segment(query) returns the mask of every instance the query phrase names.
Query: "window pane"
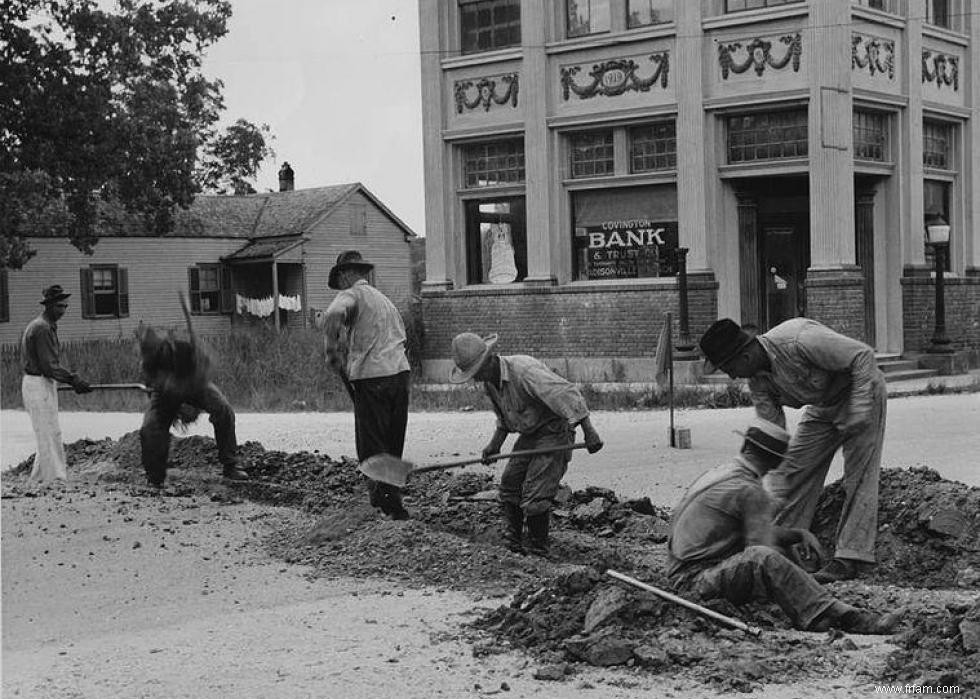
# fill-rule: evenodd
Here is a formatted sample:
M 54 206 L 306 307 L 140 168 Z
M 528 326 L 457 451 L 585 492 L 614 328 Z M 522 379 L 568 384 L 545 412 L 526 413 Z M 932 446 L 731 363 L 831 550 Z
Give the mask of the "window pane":
M 526 230 L 524 196 L 470 201 L 465 202 L 468 284 L 504 284 L 522 281 L 527 273 Z
M 889 119 L 887 114 L 863 110 L 855 110 L 853 118 L 853 131 L 854 157 L 861 160 L 884 161 L 890 160 L 889 143 Z
M 758 9 L 766 7 L 771 7 L 788 4 L 796 2 L 800 2 L 803 0 L 726 0 L 725 11 L 729 13 L 747 10 Z
M 498 185 L 523 183 L 525 179 L 525 165 L 523 139 L 511 139 L 504 141 L 497 141 L 463 146 L 464 186 L 468 188 L 486 187 Z
M 931 24 L 947 28 L 951 28 L 951 19 L 950 4 L 949 0 L 927 0 L 927 19 Z
M 461 49 L 464 54 L 497 49 L 519 45 L 521 40 L 520 25 L 520 0 L 481 0 L 473 1 L 460 0 L 459 6 L 460 18 L 460 35 Z
M 807 113 L 805 109 L 776 112 L 766 112 L 728 117 L 728 163 L 734 163 L 761 160 L 806 157 L 808 153 L 807 120 Z
M 952 169 L 952 125 L 942 122 L 925 120 L 923 126 L 923 165 L 927 167 L 948 170 Z
M 670 22 L 674 20 L 673 5 L 673 0 L 627 0 L 627 27 L 632 28 Z
M 614 145 L 612 129 L 603 131 L 576 133 L 569 137 L 571 165 L 571 177 L 588 177 L 610 175 L 614 173 Z
M 675 122 L 670 121 L 630 129 L 630 152 L 631 172 L 635 173 L 676 168 L 676 145 Z
M 950 221 L 949 203 L 950 183 L 941 181 L 925 180 L 923 184 L 924 205 L 923 210 L 926 216 L 937 214 L 943 217 L 946 221 Z M 923 225 L 923 243 L 925 247 L 925 262 L 930 268 L 935 269 L 935 252 L 933 247 L 925 244 L 925 233 Z M 949 256 L 947 255 L 945 261 L 945 270 L 949 272 Z

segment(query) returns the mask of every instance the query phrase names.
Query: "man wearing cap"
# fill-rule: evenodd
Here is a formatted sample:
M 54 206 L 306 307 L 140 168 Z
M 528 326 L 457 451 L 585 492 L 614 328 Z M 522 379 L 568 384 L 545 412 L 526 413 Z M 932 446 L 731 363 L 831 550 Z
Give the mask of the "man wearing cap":
M 44 288 L 41 303 L 44 307 L 43 312 L 28 324 L 21 338 L 21 356 L 24 373 L 22 381 L 22 395 L 25 408 L 30 416 L 37 443 L 37 449 L 30 479 L 40 481 L 68 478 L 59 420 L 57 386 L 59 382 L 71 385 L 77 394 L 87 393 L 92 390 L 89 383 L 60 365 L 60 346 L 57 333 L 57 322 L 67 312 L 69 295 L 58 284 Z
M 806 318 L 792 318 L 761 334 L 748 333 L 728 318 L 714 322 L 699 342 L 706 359 L 706 370 L 720 369 L 733 378 L 747 378 L 758 417 L 786 426 L 783 407 L 804 408 L 796 431 L 790 443 L 786 462 L 772 473 L 770 488 L 781 505 L 776 524 L 792 527 L 810 527 L 831 461 L 838 448 L 843 448 L 845 501 L 836 534 L 835 558 L 814 576 L 821 583 L 855 578 L 861 566 L 874 565 L 881 452 L 885 428 L 887 392 L 884 377 L 876 363 L 873 348 Z
M 472 379 L 481 382 L 494 407 L 497 419 L 495 432 L 482 452 L 484 458 L 498 454 L 509 432 L 519 432 L 514 451 L 573 445 L 575 426 L 581 426 L 589 454 L 602 449 L 603 442 L 591 423 L 585 400 L 576 386 L 552 371 L 541 362 L 527 355 L 500 356 L 494 349 L 498 338 L 494 335 L 485 339 L 473 333 L 461 333 L 452 341 L 452 353 L 455 365 L 450 380 L 457 384 Z M 501 477 L 499 492 L 506 523 L 505 538 L 508 548 L 516 552 L 524 552 L 522 537 L 526 518 L 530 553 L 548 556 L 550 515 L 554 499 L 570 458 L 570 451 L 557 451 L 547 454 L 510 458 Z
M 408 415 L 410 367 L 405 350 L 406 335 L 403 320 L 395 305 L 381 292 L 367 282 L 374 265 L 364 260 L 357 250 L 340 253 L 328 276 L 328 287 L 340 291 L 327 309 L 316 321 L 325 331 L 325 347 L 328 359 L 347 387 L 354 404 L 356 451 L 360 461 L 381 453 L 402 457 Z M 393 485 L 369 480 L 370 503 L 395 519 L 408 519 L 409 515 L 403 505 L 401 490 Z
M 757 419 L 746 431 L 740 453 L 733 462 L 704 473 L 690 486 L 673 512 L 668 543 L 667 575 L 679 591 L 693 593 L 705 600 L 722 598 L 739 605 L 755 599 L 773 600 L 779 605 L 797 629 L 817 631 L 833 627 L 856 633 L 886 634 L 891 632 L 901 616 L 901 610 L 889 615 L 879 615 L 850 606 L 834 598 L 797 563 L 804 558 L 821 558 L 822 552 L 814 535 L 806 529 L 793 529 L 772 525 L 772 502 L 760 480 L 782 461 L 787 451 L 790 436 L 780 425 Z

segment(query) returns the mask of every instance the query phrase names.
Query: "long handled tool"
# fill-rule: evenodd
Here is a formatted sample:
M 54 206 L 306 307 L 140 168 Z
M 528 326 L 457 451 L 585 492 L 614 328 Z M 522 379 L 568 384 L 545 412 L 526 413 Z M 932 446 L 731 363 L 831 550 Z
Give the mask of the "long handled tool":
M 750 635 L 757 637 L 761 634 L 761 630 L 736 619 L 729 617 L 643 582 L 610 569 L 606 571 L 606 574 L 620 581 L 653 594 L 665 600 L 679 605 L 726 625 L 740 630 Z
M 548 447 L 497 454 L 486 458 L 478 457 L 451 462 L 431 465 L 419 466 L 389 454 L 379 454 L 364 460 L 359 466 L 359 470 L 371 479 L 399 487 L 404 487 L 409 475 L 428 471 L 441 470 L 481 463 L 485 463 L 513 457 L 530 456 L 580 449 L 586 447 L 587 443 L 576 443 L 571 445 L 554 447 Z
M 123 390 L 134 389 L 149 393 L 150 389 L 143 383 L 106 383 L 104 384 L 91 384 L 90 387 L 94 390 Z M 58 385 L 58 390 L 62 391 L 69 390 L 73 390 L 72 386 L 64 384 Z

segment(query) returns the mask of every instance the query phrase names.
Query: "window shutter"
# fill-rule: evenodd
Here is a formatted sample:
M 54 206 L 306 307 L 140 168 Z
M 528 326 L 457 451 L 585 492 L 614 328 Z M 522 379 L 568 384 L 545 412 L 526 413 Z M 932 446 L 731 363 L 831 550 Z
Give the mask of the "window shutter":
M 129 317 L 129 301 L 128 278 L 128 269 L 124 268 L 116 269 L 118 301 L 118 310 L 117 314 L 119 318 Z
M 93 274 L 91 268 L 82 268 L 80 271 L 80 281 L 82 313 L 82 318 L 92 318 L 95 314 L 94 312 L 95 308 Z
M 234 291 L 232 288 L 232 268 L 226 265 L 221 265 L 219 275 L 219 282 L 221 293 L 221 313 L 233 313 L 235 309 Z
M 200 297 L 198 292 L 200 288 L 199 276 L 199 271 L 197 267 L 188 267 L 188 284 L 190 308 L 191 312 L 200 312 Z
M 355 236 L 362 236 L 366 235 L 366 206 L 361 203 L 352 203 L 350 206 L 350 235 Z

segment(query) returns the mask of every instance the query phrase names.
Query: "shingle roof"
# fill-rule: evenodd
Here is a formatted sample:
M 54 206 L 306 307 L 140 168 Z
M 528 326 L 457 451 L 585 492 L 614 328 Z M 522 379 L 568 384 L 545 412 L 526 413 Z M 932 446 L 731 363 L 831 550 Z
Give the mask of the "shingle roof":
M 226 261 L 241 261 L 271 258 L 287 251 L 303 242 L 303 238 L 299 236 L 291 236 L 284 238 L 262 238 L 251 241 L 238 250 L 222 258 Z

